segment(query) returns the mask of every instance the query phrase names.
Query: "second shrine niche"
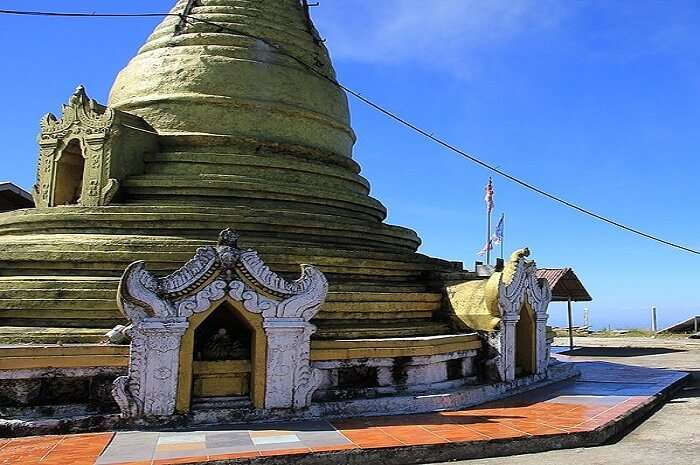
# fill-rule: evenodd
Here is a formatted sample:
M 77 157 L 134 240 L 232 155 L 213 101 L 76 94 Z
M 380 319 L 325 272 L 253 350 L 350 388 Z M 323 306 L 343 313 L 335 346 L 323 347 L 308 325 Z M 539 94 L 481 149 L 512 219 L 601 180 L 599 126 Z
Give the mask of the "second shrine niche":
M 81 85 L 63 107 L 60 119 L 50 113 L 43 117 L 38 141 L 40 150 L 36 183 L 32 192 L 37 208 L 74 205 L 83 206 L 107 206 L 118 193 L 121 185 L 127 176 L 142 173 L 146 154 L 158 151 L 157 136 L 151 127 L 139 117 L 104 106 L 89 98 Z

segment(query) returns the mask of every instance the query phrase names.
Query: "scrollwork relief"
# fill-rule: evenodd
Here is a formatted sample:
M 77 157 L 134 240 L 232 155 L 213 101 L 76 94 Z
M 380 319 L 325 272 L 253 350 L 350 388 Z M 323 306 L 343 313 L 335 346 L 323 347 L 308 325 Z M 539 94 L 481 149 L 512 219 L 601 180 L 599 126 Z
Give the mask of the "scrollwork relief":
M 493 339 L 498 353 L 498 371 L 503 380 L 509 381 L 515 378 L 516 326 L 523 311 L 532 310 L 535 324 L 534 335 L 536 373 L 545 373 L 549 363 L 549 355 L 546 342 L 546 333 L 547 309 L 552 297 L 551 290 L 547 281 L 537 279 L 535 263 L 527 258 L 530 254 L 530 250 L 526 248 L 514 252 L 505 266 L 502 274 L 502 278 L 499 284 L 498 305 L 501 315 L 500 333 L 497 338 Z
M 309 364 L 310 338 L 316 328 L 308 322 L 316 315 L 325 300 L 328 290 L 328 283 L 324 275 L 313 266 L 303 265 L 300 279 L 290 283 L 270 270 L 254 250 L 241 251 L 237 245 L 239 234 L 228 228 L 221 233 L 217 247 L 203 247 L 197 250 L 195 256 L 182 267 L 166 277 L 159 278 L 148 272 L 145 262 L 136 262 L 127 267 L 120 282 L 118 293 L 119 307 L 133 325 L 129 378 L 128 383 L 120 379 L 114 386 L 114 395 L 124 415 L 130 415 L 136 404 L 140 416 L 152 412 L 168 412 L 175 403 L 176 391 L 166 389 L 177 372 L 177 357 L 180 341 L 179 333 L 192 315 L 207 311 L 226 299 L 239 303 L 247 311 L 262 315 L 268 347 L 266 404 L 274 408 L 303 408 L 309 405 L 312 395 L 319 383 L 319 376 Z M 157 391 L 141 390 L 145 376 L 153 376 L 162 382 L 163 388 Z M 159 337 L 148 336 L 153 332 L 143 327 L 163 322 Z M 173 335 L 168 333 L 170 321 L 179 321 L 182 326 L 172 326 Z

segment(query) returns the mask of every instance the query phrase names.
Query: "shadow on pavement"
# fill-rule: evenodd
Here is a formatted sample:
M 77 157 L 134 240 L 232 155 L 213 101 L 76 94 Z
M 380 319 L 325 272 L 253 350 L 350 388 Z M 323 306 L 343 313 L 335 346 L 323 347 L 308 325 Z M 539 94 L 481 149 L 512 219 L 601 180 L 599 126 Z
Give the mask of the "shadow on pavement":
M 687 350 L 667 348 L 647 348 L 625 347 L 582 347 L 571 350 L 560 352 L 561 355 L 594 357 L 635 357 L 673 353 L 684 352 Z

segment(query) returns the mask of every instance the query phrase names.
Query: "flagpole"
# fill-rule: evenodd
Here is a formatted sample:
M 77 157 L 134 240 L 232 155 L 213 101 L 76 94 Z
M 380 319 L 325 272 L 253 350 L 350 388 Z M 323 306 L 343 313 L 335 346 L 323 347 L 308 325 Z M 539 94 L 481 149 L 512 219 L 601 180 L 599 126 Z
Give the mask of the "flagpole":
M 487 210 L 487 229 L 486 246 L 485 244 L 486 252 L 486 264 L 490 266 L 490 254 L 492 246 L 491 229 L 491 214 L 493 210 L 494 205 L 493 198 L 494 195 L 493 190 L 492 178 L 490 176 L 485 191 L 485 199 Z
M 504 256 L 504 247 L 505 227 L 505 213 L 503 213 L 502 216 L 502 225 L 503 223 L 502 230 L 502 235 L 500 243 L 501 260 L 503 260 Z
M 491 207 L 490 209 L 488 205 L 487 208 L 487 232 L 486 245 L 487 253 L 486 251 L 487 256 L 486 263 L 488 265 L 490 265 L 490 254 L 491 248 L 490 244 L 491 238 Z

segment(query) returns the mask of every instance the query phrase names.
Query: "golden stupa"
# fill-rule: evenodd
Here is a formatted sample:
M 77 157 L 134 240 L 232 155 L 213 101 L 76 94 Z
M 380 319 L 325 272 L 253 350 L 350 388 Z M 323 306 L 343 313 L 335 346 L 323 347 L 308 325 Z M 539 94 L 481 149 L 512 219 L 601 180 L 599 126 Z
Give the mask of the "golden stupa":
M 21 422 L 0 422 L 0 433 L 35 434 L 37 406 L 42 416 L 69 417 L 71 428 L 112 428 L 123 418 L 187 416 L 192 423 L 272 418 L 270 412 L 290 418 L 303 409 L 314 416 L 446 409 L 479 403 L 527 384 L 572 376 L 573 370 L 561 368 L 551 377 L 546 325 L 550 288 L 538 278 L 527 248 L 515 253 L 507 263 L 467 273 L 460 264 L 416 253 L 421 241 L 413 230 L 384 223 L 387 209 L 374 198 L 351 153 L 355 142 L 345 93 L 337 84 L 327 49 L 310 20 L 306 0 L 180 0 L 116 79 L 106 106 L 96 102 L 80 86 L 57 115 L 47 114 L 41 121 L 34 208 L 0 214 L 0 386 L 0 406 Z M 453 392 L 490 381 L 502 384 L 452 395 L 413 397 L 415 393 Z M 294 281 L 304 263 L 302 279 Z
M 89 99 L 80 88 L 63 111 L 75 120 L 103 120 L 107 135 L 98 141 L 76 138 L 64 147 L 70 118 L 47 116 L 43 123 L 39 177 L 35 191 L 38 208 L 0 214 L 0 340 L 7 342 L 88 342 L 100 340 L 105 330 L 123 322 L 114 298 L 118 279 L 128 263 L 146 259 L 155 273 L 167 273 L 189 258 L 196 247 L 213 242 L 221 230 L 230 226 L 240 231 L 242 244 L 259 250 L 272 269 L 295 276 L 299 263 L 315 263 L 332 283 L 329 299 L 314 322 L 319 328 L 316 339 L 434 335 L 451 331 L 436 315 L 442 303 L 441 273 L 461 271 L 461 265 L 415 253 L 421 241 L 412 230 L 384 223 L 386 208 L 369 195 L 369 184 L 351 155 L 356 136 L 351 128 L 347 97 L 341 89 L 315 72 L 335 77 L 327 50 L 300 0 L 201 0 L 190 13 L 211 23 L 181 21 L 176 15 L 166 18 L 117 78 L 106 108 Z M 190 2 L 180 0 L 171 12 L 181 14 Z

